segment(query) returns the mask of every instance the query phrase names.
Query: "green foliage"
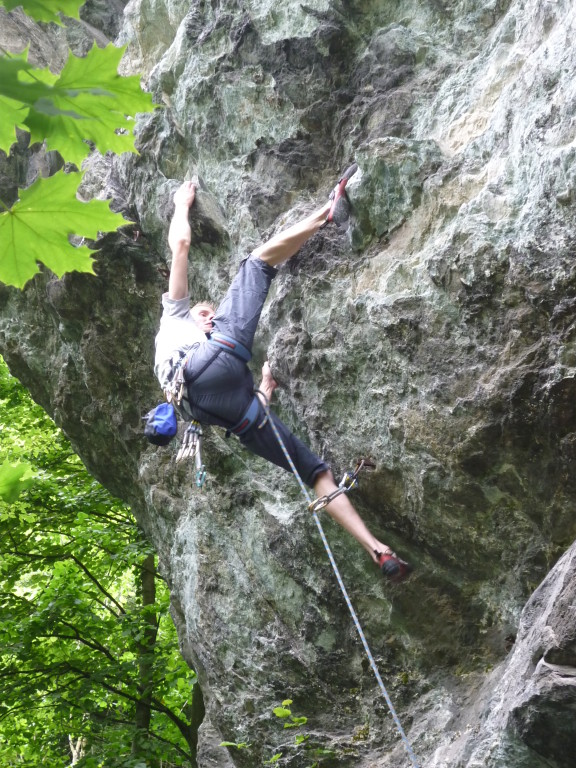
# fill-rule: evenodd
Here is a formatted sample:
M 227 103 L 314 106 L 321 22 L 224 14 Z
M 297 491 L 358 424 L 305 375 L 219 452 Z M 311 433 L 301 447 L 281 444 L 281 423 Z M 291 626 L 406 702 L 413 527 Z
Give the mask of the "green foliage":
M 291 699 L 287 699 L 282 702 L 282 706 L 274 708 L 273 712 L 278 718 L 283 719 L 289 718 L 289 722 L 285 722 L 283 726 L 285 729 L 299 727 L 307 723 L 307 717 L 294 717 L 290 708 L 289 708 L 293 703 Z
M 27 52 L 17 55 L 6 54 L 0 58 L 0 149 L 8 153 L 16 138 L 16 128 L 29 132 L 31 142 L 44 142 L 46 149 L 57 151 L 63 159 L 79 167 L 93 147 L 102 152 L 136 152 L 133 129 L 136 113 L 151 111 L 154 107 L 150 94 L 142 92 L 138 76 L 122 77 L 116 72 L 125 49 L 109 45 L 102 49 L 94 45 L 85 57 L 76 57 L 71 52 L 60 74 L 31 66 L 27 60 Z M 108 209 L 98 218 L 98 226 L 94 226 L 99 210 L 95 207 L 81 216 L 78 206 L 87 205 L 79 202 L 76 195 L 82 174 L 70 174 L 66 183 L 40 179 L 10 208 L 0 200 L 0 245 L 9 258 L 0 260 L 0 281 L 22 288 L 38 269 L 30 267 L 37 259 L 60 275 L 68 271 L 92 271 L 92 260 L 86 256 L 86 250 L 74 248 L 68 240 L 68 234 L 94 239 L 101 232 L 113 230 L 128 223 L 119 215 L 112 215 Z M 37 19 L 55 21 L 59 10 L 69 16 L 77 16 L 80 3 L 69 0 L 34 0 L 18 3 L 8 0 L 0 1 L 8 11 L 20 4 Z M 51 220 L 50 238 L 40 224 L 29 228 L 28 224 L 35 217 L 38 221 L 47 211 L 48 200 Z M 24 209 L 27 216 L 27 229 L 17 226 Z M 75 210 L 74 224 L 69 219 L 69 210 Z
M 240 750 L 241 749 L 246 749 L 250 747 L 251 745 L 246 742 L 240 742 L 238 743 L 236 742 L 222 741 L 219 746 L 226 747 L 233 747 Z
M 12 503 L 17 499 L 20 494 L 32 481 L 25 477 L 31 471 L 31 465 L 21 462 L 15 465 L 5 461 L 0 466 L 0 499 L 5 502 Z
M 268 759 L 262 761 L 262 765 L 274 765 L 278 766 L 291 764 L 293 759 L 297 756 L 304 759 L 313 759 L 308 768 L 319 768 L 336 756 L 334 750 L 324 748 L 319 743 L 312 743 L 310 733 L 296 733 L 292 743 L 282 744 L 281 748 L 285 751 L 277 751 Z M 272 711 L 276 718 L 283 722 L 283 729 L 301 728 L 308 723 L 307 717 L 293 715 L 291 707 L 293 700 L 285 699 L 280 706 L 274 707 Z M 246 742 L 222 742 L 220 746 L 241 749 L 248 749 L 252 746 Z
M 118 48 L 111 44 L 102 49 L 94 45 L 85 57 L 76 57 L 71 52 L 60 74 L 56 75 L 47 69 L 37 69 L 27 62 L 27 52 L 20 54 L 6 54 L 0 58 L 0 97 L 8 100 L 9 116 L 3 113 L 0 149 L 8 152 L 16 137 L 14 125 L 29 131 L 33 142 L 46 140 L 48 148 L 58 150 L 66 160 L 79 164 L 89 153 L 92 143 L 103 153 L 109 150 L 117 152 L 130 151 L 135 152 L 133 133 L 133 117 L 139 112 L 151 111 L 154 107 L 150 94 L 142 92 L 138 76 L 118 76 L 117 69 L 126 48 Z
M 21 199 L 7 212 L 0 215 L 0 240 L 6 242 L 0 267 L 0 280 L 11 285 L 24 285 L 38 270 L 37 261 L 41 261 L 60 277 L 69 269 L 70 236 L 78 232 L 83 232 L 85 236 L 95 238 L 100 230 L 113 229 L 126 223 L 121 215 L 111 212 L 107 202 L 95 200 L 83 204 L 76 198 L 77 174 L 66 174 L 61 172 L 47 179 L 40 179 L 30 188 L 22 192 Z M 92 272 L 91 248 L 85 245 L 75 249 L 76 253 L 75 268 L 81 271 Z
M 32 142 L 46 140 L 47 149 L 56 149 L 67 160 L 79 165 L 89 152 L 91 141 L 102 154 L 110 150 L 117 153 L 135 150 L 132 132 L 134 121 L 130 116 L 153 109 L 150 95 L 141 90 L 138 77 L 123 77 L 117 74 L 117 69 L 125 50 L 111 45 L 101 49 L 95 45 L 83 59 L 70 54 L 61 74 L 52 82 L 50 95 L 32 105 L 24 122 L 30 131 Z
M 22 130 L 26 129 L 23 123 L 26 113 L 22 102 L 0 95 L 0 113 L 3 117 L 0 121 L 0 147 L 10 146 L 14 140 L 16 127 Z M 3 61 L 0 57 L 0 71 L 2 68 Z
M 0 0 L 0 5 L 9 11 L 21 6 L 25 13 L 37 21 L 48 22 L 53 22 L 57 24 L 62 24 L 59 13 L 79 20 L 79 8 L 84 5 L 84 0 Z
M 52 93 L 51 82 L 57 78 L 48 71 L 36 69 L 27 63 L 27 53 L 19 55 L 5 54 L 0 60 L 0 105 L 2 109 L 0 124 L 0 149 L 8 152 L 12 144 L 16 139 L 15 125 L 22 130 L 26 130 L 26 120 L 31 109 L 41 109 L 50 102 L 50 97 Z
M 194 765 L 190 711 L 197 679 L 179 655 L 175 631 L 168 612 L 169 596 L 165 585 L 155 576 L 153 601 L 146 601 L 141 587 L 144 564 L 154 561 L 149 548 L 126 508 L 90 477 L 60 431 L 0 364 L 0 476 L 0 576 L 0 764 L 7 767 L 48 765 L 53 768 L 70 766 L 72 745 L 77 746 L 76 764 L 80 768 L 144 768 Z M 145 734 L 136 724 L 136 711 L 147 706 L 151 718 Z M 144 743 L 144 750 L 134 750 L 135 743 Z
M 282 718 L 287 717 L 291 715 L 291 710 L 286 708 L 285 708 L 284 704 L 283 706 L 274 708 L 273 713 L 277 716 L 275 717 Z M 287 702 L 292 703 L 289 699 Z

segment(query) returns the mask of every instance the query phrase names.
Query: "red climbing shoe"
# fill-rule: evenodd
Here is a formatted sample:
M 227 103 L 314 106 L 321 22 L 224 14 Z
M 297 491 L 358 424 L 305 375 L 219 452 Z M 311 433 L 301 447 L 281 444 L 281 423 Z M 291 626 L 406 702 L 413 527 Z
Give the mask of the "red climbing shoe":
M 376 552 L 378 563 L 383 574 L 388 580 L 394 583 L 398 583 L 403 581 L 409 577 L 413 570 L 412 566 L 398 557 L 393 553 L 382 553 Z
M 348 221 L 350 214 L 350 205 L 346 193 L 345 188 L 350 178 L 355 174 L 359 166 L 355 163 L 347 168 L 328 198 L 333 201 L 326 218 L 326 222 L 333 222 L 340 226 Z

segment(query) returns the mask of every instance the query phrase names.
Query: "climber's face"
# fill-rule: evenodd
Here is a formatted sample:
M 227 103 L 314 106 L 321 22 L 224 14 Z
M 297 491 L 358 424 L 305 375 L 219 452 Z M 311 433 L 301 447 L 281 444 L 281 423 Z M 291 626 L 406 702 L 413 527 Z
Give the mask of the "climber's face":
M 191 314 L 198 327 L 205 333 L 209 333 L 212 331 L 213 327 L 212 321 L 215 314 L 215 311 L 211 304 L 204 303 L 194 305 L 191 309 Z

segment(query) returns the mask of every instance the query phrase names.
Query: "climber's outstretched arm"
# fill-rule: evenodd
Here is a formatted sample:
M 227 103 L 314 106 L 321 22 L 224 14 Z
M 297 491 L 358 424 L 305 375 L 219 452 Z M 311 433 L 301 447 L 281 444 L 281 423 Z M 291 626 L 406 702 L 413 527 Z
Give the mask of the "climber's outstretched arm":
M 188 264 L 188 256 L 191 240 L 191 230 L 189 222 L 189 210 L 194 201 L 196 188 L 193 182 L 185 181 L 173 196 L 175 210 L 169 227 L 168 241 L 172 254 L 172 260 L 168 290 L 170 299 L 182 299 L 189 295 L 187 272 Z

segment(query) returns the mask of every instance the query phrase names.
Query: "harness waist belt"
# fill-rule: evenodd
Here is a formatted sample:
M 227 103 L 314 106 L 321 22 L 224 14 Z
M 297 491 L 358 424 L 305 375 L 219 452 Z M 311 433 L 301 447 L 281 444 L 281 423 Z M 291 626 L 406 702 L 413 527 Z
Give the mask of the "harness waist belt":
M 258 418 L 260 410 L 260 402 L 257 396 L 254 397 L 239 422 L 229 429 L 229 431 L 239 436 L 243 435 L 251 428 Z
M 209 343 L 222 349 L 234 355 L 246 363 L 250 361 L 252 356 L 250 350 L 242 344 L 234 339 L 224 334 L 217 332 L 213 332 L 208 340 Z

